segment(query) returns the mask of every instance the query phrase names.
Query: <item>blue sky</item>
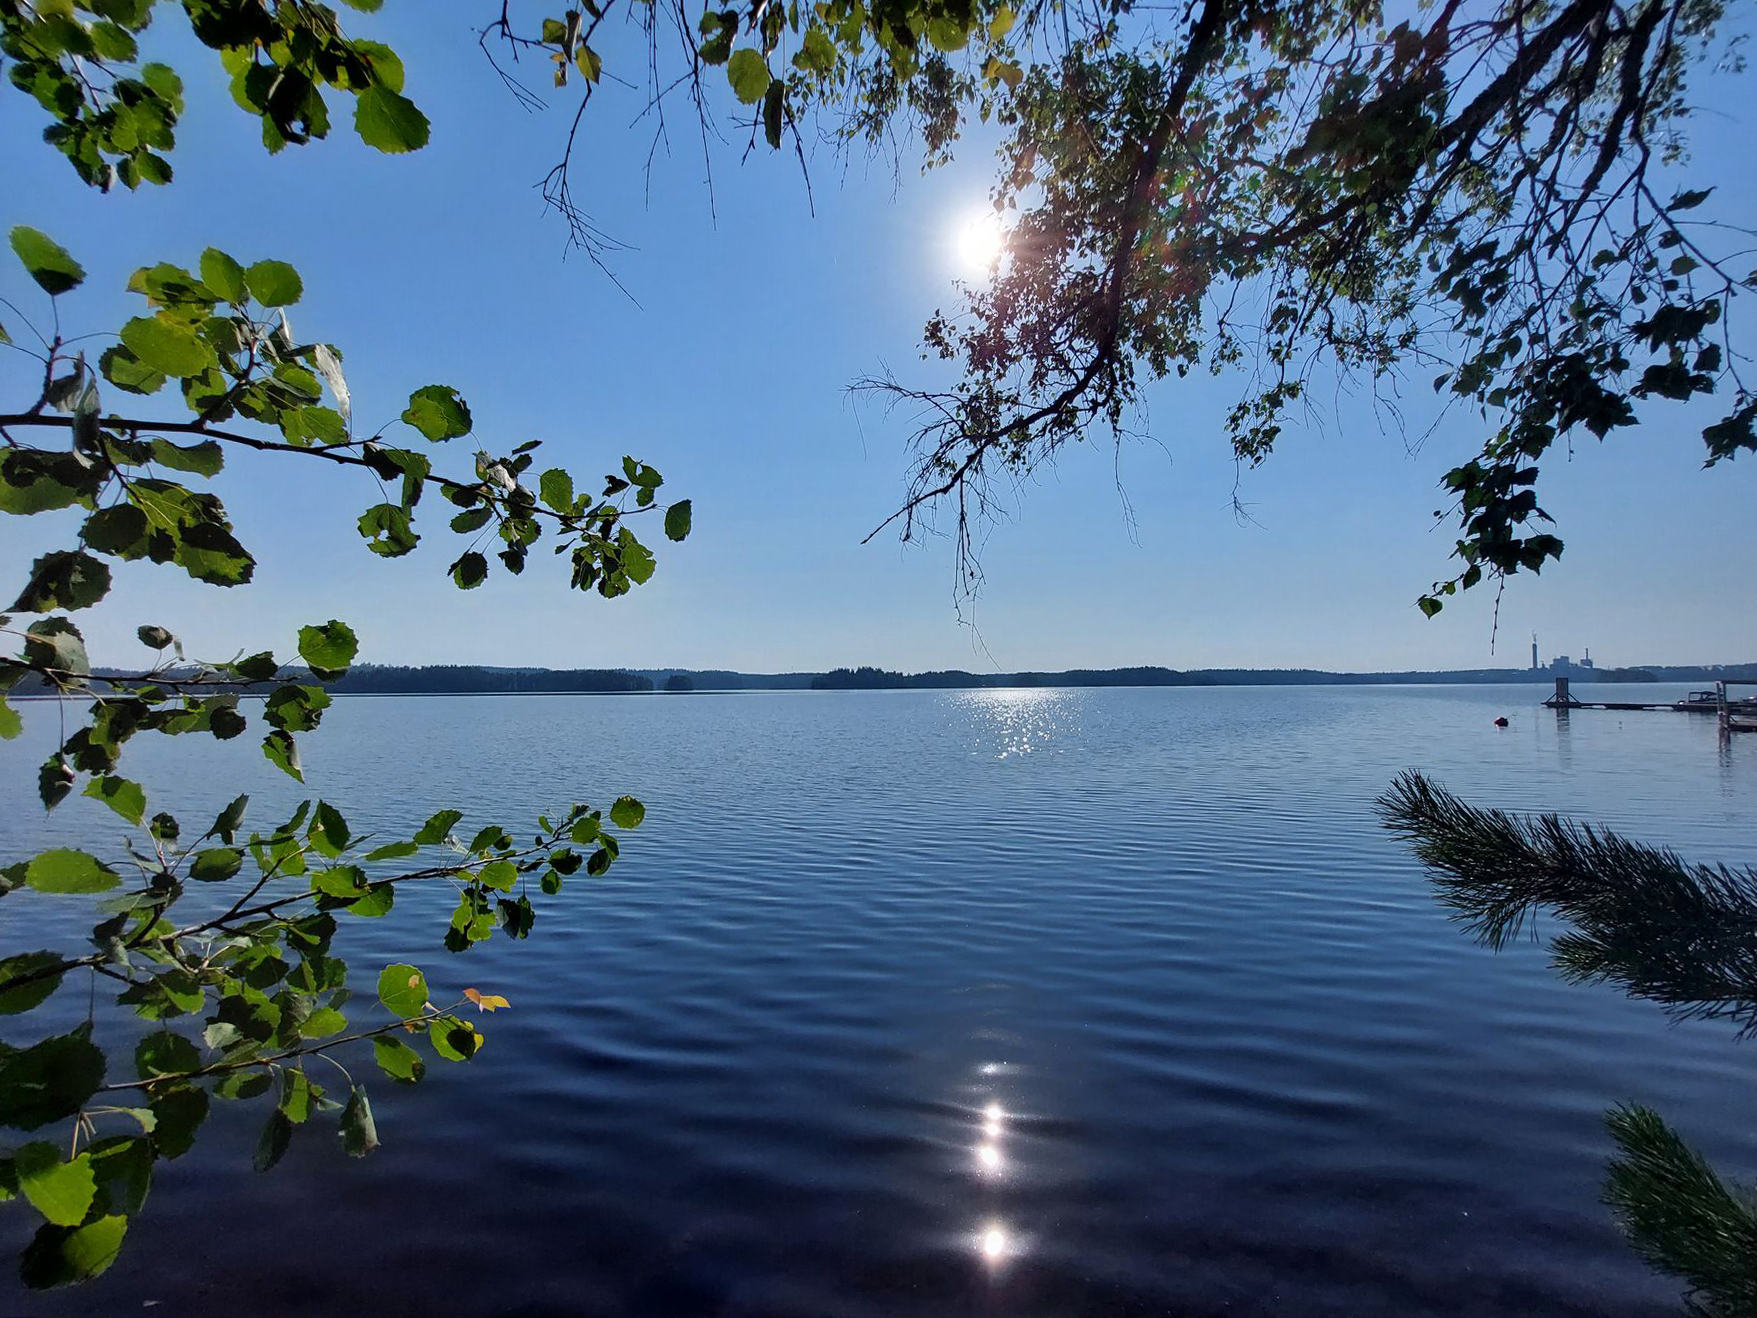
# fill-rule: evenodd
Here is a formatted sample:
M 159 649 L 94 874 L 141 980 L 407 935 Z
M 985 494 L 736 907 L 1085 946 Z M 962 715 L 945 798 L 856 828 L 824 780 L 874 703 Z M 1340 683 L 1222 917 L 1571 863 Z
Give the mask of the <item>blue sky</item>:
M 219 490 L 259 564 L 253 585 L 227 592 L 189 582 L 172 569 L 123 564 L 113 598 L 81 618 L 98 662 L 130 661 L 138 623 L 161 623 L 210 658 L 289 642 L 299 623 L 342 616 L 360 632 L 363 660 L 810 670 L 840 664 L 1017 669 L 1123 665 L 1388 668 L 1524 664 L 1534 628 L 1548 654 L 1590 648 L 1600 663 L 1757 659 L 1757 629 L 1737 569 L 1757 547 L 1757 460 L 1701 471 L 1700 414 L 1675 408 L 1549 467 L 1543 495 L 1569 545 L 1561 564 L 1509 585 L 1491 655 L 1491 593 L 1479 591 L 1427 622 L 1412 601 L 1448 564 L 1451 527 L 1434 528 L 1438 476 L 1477 444 L 1482 423 L 1453 416 L 1413 455 L 1358 397 L 1336 396 L 1321 427 L 1289 429 L 1269 463 L 1241 479 L 1254 522 L 1240 525 L 1231 510 L 1235 476 L 1219 423 L 1239 384 L 1228 377 L 1165 383 L 1150 394 L 1149 429 L 1163 445 L 1081 446 L 1023 490 L 983 547 L 987 582 L 966 626 L 954 605 L 950 543 L 859 542 L 896 506 L 906 475 L 907 419 L 849 403 L 848 382 L 887 365 L 909 378 L 924 317 L 951 301 L 957 231 L 984 206 L 990 149 L 972 139 L 956 165 L 929 174 L 822 154 L 812 163 L 814 214 L 793 157 L 718 151 L 712 217 L 694 125 L 680 105 L 648 179 L 650 124 L 628 127 L 639 102 L 626 91 L 593 108 L 575 188 L 604 227 L 631 245 L 614 266 L 638 305 L 564 245 L 534 186 L 557 157 L 573 92 L 532 116 L 499 86 L 465 21 L 473 7 L 400 5 L 351 26 L 397 46 L 434 133 L 426 151 L 391 159 L 360 146 L 340 105 L 332 139 L 267 157 L 251 120 L 231 105 L 212 56 L 172 46 L 191 93 L 170 188 L 97 196 L 34 137 L 35 111 L 8 87 L 0 156 L 5 224 L 33 224 L 59 237 L 88 267 L 88 286 L 63 301 L 68 329 L 113 326 L 136 310 L 121 289 L 131 269 L 163 258 L 190 265 L 210 242 L 246 260 L 277 256 L 300 267 L 307 295 L 292 313 L 300 337 L 334 341 L 344 352 L 359 425 L 395 417 L 412 387 L 442 381 L 465 393 L 486 447 L 543 439 L 537 462 L 596 476 L 632 452 L 695 504 L 695 532 L 684 546 L 664 544 L 652 583 L 613 604 L 568 592 L 560 565 L 539 550 L 526 573 L 461 595 L 443 574 L 459 547 L 434 506 L 415 555 L 389 563 L 368 553 L 353 522 L 376 494 L 371 481 L 304 460 L 234 458 Z M 1754 192 L 1740 160 L 1750 113 L 1709 116 L 1691 180 L 1722 183 L 1726 214 L 1748 216 Z M 18 576 L 27 557 L 70 540 L 75 523 L 46 516 L 0 523 L 0 552 Z M 31 309 L 44 304 L 15 265 L 4 267 L 0 293 Z M 11 398 L 32 385 L 19 357 L 0 365 Z M 467 470 L 468 439 L 434 455 Z M 1429 397 L 1425 371 L 1407 386 L 1418 407 Z M 1136 515 L 1132 528 L 1116 489 L 1119 475 Z

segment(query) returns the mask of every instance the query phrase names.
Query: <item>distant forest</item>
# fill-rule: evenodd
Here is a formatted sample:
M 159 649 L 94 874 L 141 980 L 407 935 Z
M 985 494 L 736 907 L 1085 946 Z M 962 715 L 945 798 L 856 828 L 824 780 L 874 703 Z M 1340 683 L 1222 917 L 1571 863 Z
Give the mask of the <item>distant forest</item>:
M 875 667 L 839 668 L 829 672 L 744 673 L 728 670 L 650 669 L 522 669 L 458 666 L 415 667 L 355 665 L 344 678 L 327 685 L 340 694 L 405 693 L 669 693 L 757 690 L 857 690 L 1144 686 L 1551 683 L 1558 674 L 1554 669 L 1489 669 L 1362 673 L 1340 673 L 1307 669 L 1218 669 L 1181 671 L 1155 666 L 993 674 L 953 670 L 908 674 Z M 1718 678 L 1757 678 L 1757 663 L 1717 666 L 1649 666 L 1607 669 L 1570 668 L 1564 673 L 1576 682 L 1712 681 Z
M 1757 679 L 1757 663 L 1701 666 L 1652 665 L 1609 669 L 1492 669 L 1351 673 L 1304 669 L 1217 669 L 1182 671 L 1155 666 L 993 674 L 946 670 L 910 674 L 867 666 L 812 673 L 753 674 L 722 670 L 652 669 L 554 669 L 489 667 L 460 665 L 406 666 L 355 664 L 343 677 L 324 684 L 336 694 L 383 694 L 652 693 L 675 694 L 753 690 L 866 690 L 1153 686 L 1471 684 L 1550 683 L 1560 674 L 1578 683 L 1677 682 L 1710 683 L 1718 679 Z M 13 690 L 16 695 L 47 694 L 40 680 L 26 679 Z M 120 675 L 120 669 L 94 669 L 97 678 Z M 249 690 L 242 685 L 214 689 Z
M 834 690 L 1144 686 L 1454 684 L 1550 683 L 1561 674 L 1580 682 L 1712 681 L 1718 678 L 1757 677 L 1757 663 L 1716 667 L 1587 669 L 1572 667 L 1560 674 L 1549 669 L 1498 669 L 1349 673 L 1302 669 L 1220 669 L 1180 671 L 1154 666 L 1098 670 L 1072 670 L 1050 673 L 974 674 L 960 669 L 909 674 L 869 667 L 841 668 L 813 677 L 812 689 Z
M 342 694 L 400 693 L 416 694 L 425 693 L 467 694 L 474 693 L 611 693 L 652 692 L 656 685 L 651 677 L 624 670 L 584 669 L 511 669 L 450 665 L 415 667 L 368 665 L 355 665 L 341 678 L 325 683 L 330 691 Z

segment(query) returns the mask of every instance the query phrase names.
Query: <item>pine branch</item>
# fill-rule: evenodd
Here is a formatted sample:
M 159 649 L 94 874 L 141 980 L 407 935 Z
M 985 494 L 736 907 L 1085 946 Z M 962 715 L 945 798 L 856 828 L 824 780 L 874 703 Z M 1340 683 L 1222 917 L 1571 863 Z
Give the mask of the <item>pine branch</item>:
M 1621 1154 L 1610 1162 L 1603 1196 L 1636 1249 L 1654 1268 L 1685 1280 L 1690 1287 L 1689 1310 L 1709 1318 L 1750 1318 L 1757 1313 L 1757 1206 L 1747 1194 L 1731 1188 L 1650 1108 L 1622 1105 L 1607 1115 L 1607 1124 Z
M 1409 842 L 1427 868 L 1442 900 L 1482 943 L 1499 950 L 1547 908 L 1571 927 L 1549 945 L 1558 971 L 1569 981 L 1616 983 L 1632 996 L 1662 1004 L 1674 1018 L 1730 1018 L 1746 1036 L 1757 1033 L 1757 869 L 1687 863 L 1670 849 L 1651 847 L 1551 813 L 1530 818 L 1469 806 L 1416 771 L 1408 771 L 1378 800 L 1384 825 Z

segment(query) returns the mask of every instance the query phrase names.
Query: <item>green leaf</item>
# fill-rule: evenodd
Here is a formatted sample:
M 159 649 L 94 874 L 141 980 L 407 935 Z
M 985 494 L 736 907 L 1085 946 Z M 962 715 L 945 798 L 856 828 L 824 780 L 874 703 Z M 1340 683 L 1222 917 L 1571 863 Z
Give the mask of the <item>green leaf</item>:
M 105 474 L 102 468 L 78 453 L 54 453 L 9 449 L 0 451 L 0 512 L 25 515 L 82 504 L 91 508 Z
M 417 854 L 420 848 L 416 841 L 401 841 L 386 844 L 371 851 L 364 856 L 363 860 L 368 863 L 392 859 L 399 859 Z
M 25 640 L 25 657 L 27 662 L 77 676 L 90 675 L 90 663 L 81 634 L 70 620 L 58 617 L 41 620 L 30 625 Z
M 288 263 L 276 260 L 264 260 L 253 263 L 243 274 L 249 293 L 267 307 L 281 307 L 296 304 L 302 296 L 302 281 L 296 269 Z
M 265 757 L 283 771 L 298 781 L 304 782 L 297 745 L 292 736 L 284 730 L 275 729 L 264 737 L 263 748 Z
M 152 442 L 152 460 L 164 467 L 209 477 L 217 475 L 223 467 L 224 457 L 220 443 L 210 440 L 187 446 L 179 446 L 159 437 Z
M 445 1016 L 433 1020 L 429 1026 L 429 1041 L 438 1056 L 447 1061 L 462 1062 L 470 1060 L 480 1048 L 483 1038 L 470 1024 L 455 1017 Z
M 237 797 L 218 815 L 207 835 L 216 836 L 228 844 L 233 840 L 236 831 L 241 824 L 249 801 L 249 796 L 245 794 Z
M 355 128 L 364 143 L 386 153 L 402 153 L 423 148 L 429 140 L 430 126 L 428 119 L 412 102 L 387 86 L 373 85 L 360 92 L 356 103 Z
M 451 566 L 450 572 L 455 584 L 461 589 L 468 590 L 477 587 L 485 580 L 487 573 L 487 565 L 485 557 L 477 551 L 468 551 Z
M 219 522 L 199 522 L 182 525 L 175 534 L 180 535 L 172 559 L 193 579 L 224 587 L 248 583 L 253 576 L 255 560 L 234 536 L 227 525 Z M 136 482 L 136 493 L 144 482 Z
M 127 1217 L 110 1214 L 78 1228 L 47 1226 L 41 1228 L 20 1257 L 20 1278 L 30 1289 L 44 1289 L 85 1281 L 102 1274 L 117 1258 L 127 1230 Z
M 175 636 L 163 627 L 147 625 L 137 628 L 137 637 L 144 646 L 161 651 L 172 645 L 175 640 Z
M 672 504 L 667 508 L 665 518 L 665 533 L 667 538 L 675 542 L 683 541 L 690 533 L 692 522 L 692 506 L 690 500 L 686 499 Z
M 191 879 L 204 882 L 221 882 L 232 878 L 241 868 L 243 857 L 242 852 L 234 848 L 224 847 L 208 849 L 195 853 L 188 872 Z
M 253 1167 L 258 1172 L 267 1172 L 277 1164 L 289 1146 L 293 1130 L 293 1124 L 287 1113 L 278 1106 L 272 1110 L 259 1138 L 253 1159 Z
M 373 82 L 400 93 L 404 85 L 405 71 L 400 58 L 392 48 L 376 41 L 354 38 L 350 43 L 355 53 L 365 58 L 371 66 Z M 382 0 L 344 0 L 355 8 L 375 11 L 380 7 Z
M 639 827 L 645 816 L 645 806 L 637 799 L 627 794 L 618 798 L 611 807 L 609 813 L 611 821 L 619 828 L 632 829 Z
M 144 395 L 154 394 L 167 382 L 165 374 L 147 367 L 132 351 L 120 345 L 111 345 L 99 357 L 99 370 L 111 383 L 128 392 Z
M 833 43 L 824 29 L 812 25 L 804 34 L 801 50 L 794 58 L 794 64 L 803 70 L 822 76 L 834 71 L 837 60 L 837 54 Z
M 93 777 L 83 795 L 103 802 L 128 822 L 139 826 L 145 816 L 145 791 L 139 784 L 114 775 Z
M 412 1084 L 422 1079 L 425 1072 L 425 1064 L 419 1053 L 399 1039 L 384 1034 L 374 1039 L 375 1058 L 381 1069 L 395 1081 Z
M 228 1073 L 214 1087 L 213 1092 L 215 1096 L 229 1101 L 253 1098 L 269 1090 L 272 1086 L 272 1076 L 266 1071 L 241 1071 Z
M 322 1039 L 339 1033 L 347 1027 L 348 1022 L 346 1016 L 340 1011 L 331 1007 L 323 1007 L 312 1012 L 299 1027 L 299 1034 L 306 1039 Z
M 279 666 L 271 652 L 266 651 L 243 657 L 229 665 L 232 672 L 243 680 L 251 682 L 266 681 L 272 679 L 278 671 Z
M 472 419 L 467 405 L 456 389 L 441 385 L 428 385 L 415 390 L 410 397 L 409 404 L 400 418 L 431 441 L 438 442 L 467 435 L 472 427 Z
M 66 250 L 38 230 L 20 225 L 10 231 L 11 247 L 37 284 L 51 296 L 72 290 L 84 280 L 85 272 Z
M 462 817 L 462 813 L 455 810 L 444 810 L 433 815 L 414 836 L 413 841 L 422 846 L 442 844 L 452 828 Z
M 182 323 L 164 316 L 135 317 L 124 324 L 120 332 L 122 342 L 145 369 L 173 378 L 184 379 L 199 375 L 217 362 L 212 348 L 200 339 L 193 329 Z
M 202 282 L 223 300 L 234 305 L 243 305 L 248 299 L 249 295 L 244 268 L 228 254 L 209 246 L 200 256 L 199 269 Z
M 192 1147 L 195 1133 L 208 1113 L 209 1099 L 205 1090 L 197 1087 L 177 1087 L 157 1093 L 152 1097 L 151 1108 L 156 1118 L 154 1141 L 159 1155 L 167 1159 L 179 1157 Z
M 96 510 L 85 522 L 80 531 L 80 538 L 89 549 L 131 561 L 149 556 L 154 549 L 153 528 L 145 514 L 132 503 L 119 503 Z M 165 632 L 166 644 L 170 644 L 170 633 Z
M 1444 604 L 1438 598 L 1429 595 L 1420 597 L 1417 602 L 1425 617 L 1432 618 L 1442 610 Z
M 930 42 L 940 52 L 954 52 L 961 49 L 968 43 L 972 31 L 967 26 L 949 17 L 942 16 L 929 19 L 927 26 L 927 35 Z
M 398 504 L 380 503 L 369 508 L 358 519 L 357 526 L 360 533 L 368 542 L 368 548 L 384 557 L 400 557 L 412 551 L 419 543 L 419 536 L 413 529 L 409 512 Z
M 106 891 L 117 886 L 120 880 L 116 872 L 86 852 L 62 848 L 43 852 L 30 861 L 26 867 L 25 882 L 39 892 L 63 894 L 80 894 Z
M 109 567 L 100 560 L 82 551 L 54 551 L 35 559 L 27 584 L 10 607 L 14 611 L 36 613 L 86 608 L 98 602 L 110 591 L 111 578 Z
M 114 1135 L 100 1139 L 90 1146 L 92 1170 L 101 1196 L 107 1196 L 107 1202 L 99 1200 L 100 1209 L 115 1209 L 127 1215 L 137 1214 L 143 1206 L 150 1191 L 155 1153 L 153 1143 L 147 1138 L 156 1128 L 156 1115 L 147 1107 L 118 1107 L 111 1115 L 132 1119 L 140 1125 L 144 1134 L 133 1136 Z
M 84 1154 L 64 1163 L 56 1146 L 39 1140 L 25 1145 L 16 1150 L 14 1160 L 19 1190 L 51 1224 L 67 1227 L 76 1226 L 84 1219 L 97 1192 L 89 1154 Z
M 345 819 L 337 809 L 327 801 L 318 801 L 310 832 L 313 842 L 321 842 L 320 850 L 333 857 L 339 855 L 348 845 L 351 834 Z
M 298 652 L 315 676 L 324 679 L 339 677 L 345 673 L 357 653 L 359 643 L 353 630 L 341 621 L 333 619 L 321 626 L 304 626 L 299 631 Z
M 364 1157 L 378 1147 L 378 1139 L 367 1093 L 362 1086 L 354 1085 L 341 1119 L 340 1133 L 344 1149 L 350 1156 Z
M 67 796 L 76 778 L 75 773 L 57 753 L 51 756 L 40 768 L 38 777 L 40 798 L 46 810 L 51 810 Z M 12 866 L 11 870 L 22 870 L 22 866 Z
M 764 96 L 762 114 L 765 139 L 772 148 L 780 148 L 785 122 L 785 95 L 786 83 L 778 78 L 769 85 Z
M 89 1041 L 90 1026 L 83 1026 L 69 1034 L 52 1037 L 24 1050 L 0 1053 L 0 1125 L 29 1131 L 76 1114 L 104 1082 L 105 1054 Z
M 308 1120 L 314 1100 L 322 1098 L 322 1090 L 313 1085 L 302 1070 L 288 1067 L 283 1073 L 283 1086 L 278 1105 L 292 1123 L 301 1124 Z
M 381 1002 L 394 1014 L 404 1019 L 411 1019 L 422 1015 L 430 995 L 424 975 L 415 967 L 400 962 L 386 967 L 381 973 L 378 982 L 378 995 Z
M 542 501 L 555 512 L 565 514 L 572 513 L 575 495 L 571 476 L 565 469 L 553 468 L 544 472 L 539 481 L 539 490 Z
M 22 718 L 18 711 L 9 704 L 4 698 L 0 696 L 0 739 L 9 740 L 17 738 L 22 733 Z
M 135 1062 L 138 1075 L 143 1080 L 152 1080 L 169 1076 L 180 1076 L 201 1068 L 201 1057 L 194 1043 L 180 1034 L 166 1030 L 147 1036 L 140 1041 L 135 1050 Z
M 728 80 L 737 98 L 744 104 L 753 105 L 762 100 L 772 80 L 771 74 L 764 58 L 756 49 L 747 47 L 733 51 L 727 66 Z
M 240 734 L 247 728 L 247 720 L 237 710 L 235 704 L 222 703 L 229 701 L 236 702 L 236 695 L 227 694 L 209 698 L 207 702 L 208 729 L 216 740 L 227 740 Z
M 318 871 L 312 874 L 310 882 L 313 891 L 340 900 L 351 901 L 366 895 L 368 883 L 365 873 L 358 866 L 347 865 Z
M 269 696 L 263 707 L 263 717 L 270 725 L 290 733 L 313 730 L 321 721 L 322 713 L 332 702 L 330 695 L 321 687 L 299 684 L 282 685 Z
M 18 1014 L 33 1009 L 52 995 L 62 982 L 64 972 L 45 976 L 10 989 L 0 989 L 0 1015 Z M 64 958 L 49 950 L 16 955 L 0 961 L 0 986 L 33 972 L 38 972 L 62 964 Z
M 484 866 L 477 876 L 478 880 L 485 886 L 501 891 L 510 891 L 516 884 L 518 876 L 517 867 L 511 861 L 495 860 Z
M 395 885 L 389 881 L 371 885 L 364 894 L 347 905 L 346 910 L 350 915 L 360 918 L 377 918 L 389 913 L 394 906 L 395 894 Z

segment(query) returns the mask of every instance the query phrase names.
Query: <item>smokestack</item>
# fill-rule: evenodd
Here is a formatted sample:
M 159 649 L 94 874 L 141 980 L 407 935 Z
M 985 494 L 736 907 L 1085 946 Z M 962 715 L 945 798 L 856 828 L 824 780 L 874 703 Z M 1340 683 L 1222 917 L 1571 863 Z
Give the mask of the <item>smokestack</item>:
M 1531 662 L 1531 667 L 1535 672 L 1539 667 L 1539 652 L 1536 634 L 1534 632 L 1532 641 Z

